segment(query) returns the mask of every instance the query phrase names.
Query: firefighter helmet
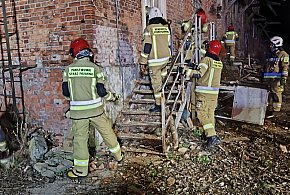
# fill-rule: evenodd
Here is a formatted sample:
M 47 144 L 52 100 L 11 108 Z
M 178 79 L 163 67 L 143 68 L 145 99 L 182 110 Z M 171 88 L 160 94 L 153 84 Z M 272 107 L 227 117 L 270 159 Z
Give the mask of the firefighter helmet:
M 160 10 L 156 7 L 152 7 L 149 12 L 149 20 L 150 20 L 156 17 L 162 17 L 163 16 Z
M 202 25 L 206 23 L 206 20 L 207 18 L 204 10 L 200 8 L 201 9 L 198 9 L 196 13 L 201 19 L 201 23 Z
M 208 47 L 208 52 L 214 54 L 218 56 L 219 55 L 222 48 L 220 41 L 216 40 L 211 40 L 213 41 L 210 41 L 208 46 L 209 48 Z
M 275 36 L 270 39 L 270 40 L 272 44 L 276 47 L 280 47 L 283 46 L 283 39 L 282 38 L 278 36 Z
M 233 25 L 229 25 L 228 27 L 228 31 L 234 31 L 235 30 Z
M 70 48 L 69 52 L 72 57 L 76 57 L 77 54 L 81 51 L 85 49 L 90 49 L 90 47 L 88 43 L 85 39 L 81 38 L 78 38 L 71 42 Z

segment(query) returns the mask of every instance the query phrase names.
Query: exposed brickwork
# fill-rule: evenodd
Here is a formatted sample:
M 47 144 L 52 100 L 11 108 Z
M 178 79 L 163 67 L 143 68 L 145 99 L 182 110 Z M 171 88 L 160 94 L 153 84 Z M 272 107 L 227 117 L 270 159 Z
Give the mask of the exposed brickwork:
M 25 92 L 26 109 L 28 113 L 28 122 L 42 126 L 46 129 L 56 132 L 61 133 L 68 128 L 68 120 L 64 119 L 63 112 L 68 106 L 67 101 L 63 97 L 61 92 L 62 70 L 72 60 L 68 54 L 70 41 L 78 37 L 82 37 L 88 40 L 92 46 L 95 53 L 95 58 L 104 69 L 113 90 L 125 96 L 129 94 L 133 86 L 133 80 L 138 76 L 138 67 L 136 64 L 140 55 L 142 34 L 141 7 L 141 1 L 127 0 L 116 1 L 106 0 L 99 1 L 84 0 L 80 1 L 72 0 L 45 1 L 41 0 L 22 0 L 17 2 L 16 6 L 20 39 L 20 45 L 23 65 L 37 65 L 37 68 L 32 69 L 24 73 L 23 80 Z M 180 38 L 180 22 L 190 18 L 194 10 L 191 0 L 179 0 L 181 1 L 167 0 L 167 18 L 172 20 L 172 26 L 175 38 Z M 114 117 L 115 113 L 109 114 Z

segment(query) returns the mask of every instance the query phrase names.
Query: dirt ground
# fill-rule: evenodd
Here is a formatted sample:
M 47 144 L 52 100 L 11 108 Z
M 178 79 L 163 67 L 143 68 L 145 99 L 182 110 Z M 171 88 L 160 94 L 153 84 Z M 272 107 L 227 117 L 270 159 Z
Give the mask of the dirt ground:
M 112 157 L 105 155 L 99 157 L 96 165 L 97 169 L 90 173 L 86 179 L 75 181 L 68 179 L 65 174 L 50 178 L 40 176 L 31 166 L 27 158 L 19 159 L 16 167 L 6 170 L 0 168 L 0 194 L 53 194 L 121 194 L 195 194 L 289 194 L 290 190 L 290 130 L 290 82 L 288 82 L 284 95 L 284 101 L 281 113 L 274 118 L 266 119 L 263 126 L 249 124 L 233 121 L 219 121 L 217 125 L 218 133 L 223 141 L 221 145 L 213 150 L 206 152 L 201 149 L 201 141 L 194 131 L 180 131 L 180 150 L 169 154 L 165 156 L 127 152 L 124 162 L 118 165 L 114 164 Z

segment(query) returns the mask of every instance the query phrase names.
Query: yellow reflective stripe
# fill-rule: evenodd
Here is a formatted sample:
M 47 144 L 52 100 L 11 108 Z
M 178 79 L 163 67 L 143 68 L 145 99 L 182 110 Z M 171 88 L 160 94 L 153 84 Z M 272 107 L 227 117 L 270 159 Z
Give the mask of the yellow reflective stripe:
M 70 101 L 70 105 L 76 106 L 77 105 L 88 105 L 95 104 L 101 102 L 102 102 L 102 101 L 101 97 L 99 97 L 97 98 L 92 100 L 88 100 L 84 101 L 85 100 L 79 101 Z
M 169 59 L 169 57 L 164 57 L 166 58 L 154 59 L 148 60 L 148 65 L 151 66 L 158 66 L 163 65 L 167 63 L 168 63 Z
M 214 70 L 215 72 L 214 68 L 211 68 L 211 69 L 208 82 L 208 86 L 211 87 L 214 75 Z
M 116 147 L 112 148 L 109 148 L 110 152 L 115 153 L 119 152 L 121 148 L 120 147 L 119 142 Z
M 228 35 L 235 34 L 237 33 L 234 31 L 230 31 L 225 33 Z
M 165 68 L 163 71 L 162 69 L 161 76 L 163 77 L 167 75 L 167 70 Z
M 99 103 L 98 103 L 91 105 L 72 105 L 70 106 L 70 110 L 76 110 L 78 111 L 83 110 L 87 110 L 95 108 L 97 108 L 103 105 L 103 103 L 101 102 Z
M 65 70 L 63 74 L 65 78 L 66 76 L 67 78 L 67 72 Z
M 282 71 L 282 75 L 284 76 L 288 76 L 288 71 Z
M 225 40 L 225 43 L 235 43 L 235 40 Z
M 141 57 L 148 58 L 149 54 L 146 54 L 141 52 Z
M 71 80 L 71 78 L 68 79 L 68 83 L 70 90 L 69 89 L 70 93 L 70 99 L 73 100 L 74 99 L 73 94 L 73 90 Z
M 289 57 L 284 57 L 284 60 L 282 60 L 286 63 L 290 62 L 289 61 Z
M 208 69 L 208 65 L 204 63 L 200 63 L 198 66 L 199 68 L 203 67 L 207 70 Z
M 158 58 L 157 53 L 157 48 L 156 41 L 156 37 L 157 36 L 153 35 L 153 45 L 154 55 L 154 59 L 157 59 Z
M 186 76 L 187 76 L 191 77 L 193 70 L 192 69 L 188 69 L 186 72 Z
M 210 87 L 206 86 L 196 86 L 195 92 L 209 94 L 218 94 L 219 92 L 219 88 Z
M 154 97 L 157 98 L 161 98 L 161 92 L 156 92 L 158 93 L 154 93 Z
M 93 99 L 97 99 L 96 90 L 96 78 L 92 78 L 91 91 L 92 97 Z
M 88 166 L 89 162 L 89 159 L 85 160 L 74 159 L 74 166 Z
M 283 105 L 280 103 L 275 103 L 274 101 L 273 106 L 275 107 L 279 107 L 279 108 Z
M 143 33 L 143 36 L 150 36 L 151 35 L 149 31 L 148 33 L 147 31 Z
M 6 141 L 2 141 L 4 142 L 0 142 L 0 147 L 5 147 L 6 145 Z
M 214 125 L 212 123 L 208 123 L 208 124 L 203 125 L 203 129 L 206 130 L 214 128 Z
M 212 91 L 204 90 L 196 89 L 195 91 L 199 93 L 210 94 L 217 94 L 220 92 L 218 91 Z
M 96 75 L 98 79 L 103 78 L 104 81 L 104 76 L 103 72 L 99 72 L 101 73 L 97 73 Z
M 110 91 L 109 94 L 110 95 L 106 98 L 107 102 L 108 100 L 112 100 L 113 99 L 113 95 Z

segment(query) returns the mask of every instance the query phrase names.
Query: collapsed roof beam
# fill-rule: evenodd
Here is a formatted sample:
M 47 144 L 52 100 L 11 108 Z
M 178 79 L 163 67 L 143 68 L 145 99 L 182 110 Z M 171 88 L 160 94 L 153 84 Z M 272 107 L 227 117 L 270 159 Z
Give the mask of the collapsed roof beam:
M 274 15 L 277 16 L 277 13 L 273 7 L 273 5 L 280 6 L 281 6 L 281 3 L 270 1 L 266 0 L 266 4 L 267 6 Z

